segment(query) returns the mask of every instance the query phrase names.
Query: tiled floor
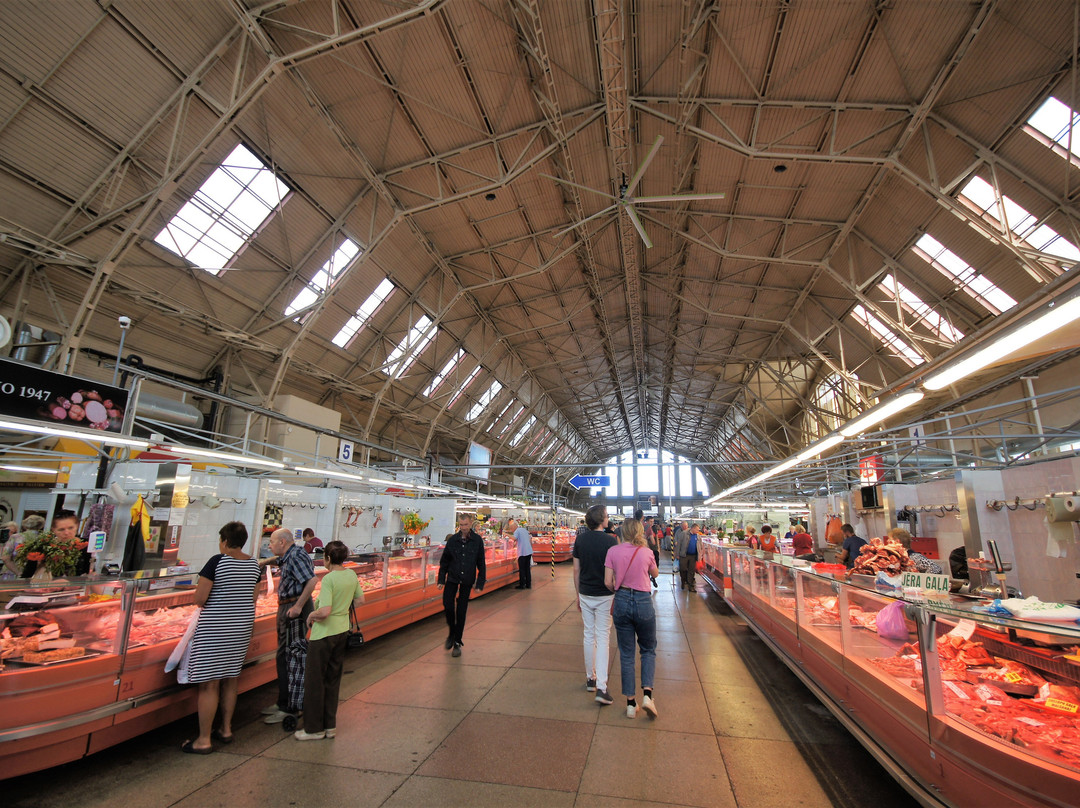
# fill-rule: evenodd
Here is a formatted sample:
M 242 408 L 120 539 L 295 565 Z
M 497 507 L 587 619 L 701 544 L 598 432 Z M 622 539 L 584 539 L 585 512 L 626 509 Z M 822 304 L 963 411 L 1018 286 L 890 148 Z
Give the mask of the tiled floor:
M 570 565 L 562 564 L 553 581 L 545 566 L 529 592 L 503 588 L 472 603 L 461 659 L 444 650 L 445 625 L 436 617 L 373 641 L 347 658 L 337 739 L 302 743 L 259 720 L 259 710 L 275 696 L 272 685 L 240 697 L 234 743 L 205 758 L 179 754 L 178 745 L 195 729 L 193 716 L 68 766 L 4 782 L 4 805 L 13 808 L 224 806 L 231 808 L 290 806 L 637 806 L 666 805 L 749 808 L 850 806 L 903 807 L 913 802 L 704 583 L 693 593 L 682 591 L 665 575 L 655 597 L 659 638 L 655 696 L 660 716 L 626 719 L 613 631 L 610 688 L 616 704 L 602 708 L 584 688 L 580 619 L 574 601 Z

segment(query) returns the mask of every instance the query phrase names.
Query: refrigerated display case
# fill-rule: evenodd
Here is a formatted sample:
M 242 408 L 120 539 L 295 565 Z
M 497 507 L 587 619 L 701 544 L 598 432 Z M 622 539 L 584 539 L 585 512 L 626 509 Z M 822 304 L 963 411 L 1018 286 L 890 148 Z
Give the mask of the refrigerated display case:
M 1080 792 L 1080 626 L 1074 623 L 1048 624 L 991 615 L 980 600 L 955 596 L 907 600 L 876 589 L 871 583 L 850 582 L 783 562 L 759 558 L 743 549 L 717 545 L 715 557 L 721 568 L 707 577 L 714 587 L 728 569 L 732 585 L 728 602 L 895 777 L 924 805 L 1075 806 Z M 791 641 L 782 617 L 792 614 L 796 637 Z
M 0 582 L 0 624 L 0 777 L 16 776 L 76 759 L 195 712 L 197 687 L 177 685 L 175 672 L 165 673 L 165 663 L 195 612 L 193 601 L 196 572 L 168 570 L 122 578 L 75 578 L 45 587 L 30 587 L 27 581 Z M 353 555 L 344 565 L 358 576 L 366 600 L 357 613 L 366 641 L 442 611 L 442 594 L 436 584 L 442 546 L 411 550 Z M 255 626 L 239 688 L 243 692 L 275 678 L 277 596 L 264 594 L 257 600 Z M 516 545 L 498 538 L 485 543 L 488 593 L 517 580 Z M 326 569 L 315 566 L 320 579 Z
M 555 562 L 561 562 L 569 560 L 572 556 L 574 541 L 576 537 L 575 532 L 568 529 L 557 529 L 554 532 L 550 531 L 533 533 L 533 547 L 534 553 L 533 558 L 536 563 L 551 563 L 553 558 Z

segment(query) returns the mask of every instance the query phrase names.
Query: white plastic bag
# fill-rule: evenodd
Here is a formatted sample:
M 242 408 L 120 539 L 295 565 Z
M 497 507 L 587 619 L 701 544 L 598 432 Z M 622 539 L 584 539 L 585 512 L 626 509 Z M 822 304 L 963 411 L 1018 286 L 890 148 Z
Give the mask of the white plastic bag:
M 201 607 L 197 607 L 184 633 L 179 640 L 176 646 L 170 655 L 165 666 L 165 672 L 168 673 L 178 668 L 182 658 L 187 651 L 189 647 L 199 620 L 202 611 Z

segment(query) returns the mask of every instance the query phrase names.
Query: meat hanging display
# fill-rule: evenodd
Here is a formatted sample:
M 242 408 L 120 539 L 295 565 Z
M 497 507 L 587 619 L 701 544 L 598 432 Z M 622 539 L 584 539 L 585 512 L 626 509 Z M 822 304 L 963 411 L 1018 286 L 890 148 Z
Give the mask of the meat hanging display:
M 915 571 L 915 566 L 902 545 L 892 540 L 884 541 L 879 538 L 873 538 L 861 548 L 860 553 L 848 575 L 859 574 L 876 576 L 881 571 L 891 576 L 895 576 L 904 571 Z

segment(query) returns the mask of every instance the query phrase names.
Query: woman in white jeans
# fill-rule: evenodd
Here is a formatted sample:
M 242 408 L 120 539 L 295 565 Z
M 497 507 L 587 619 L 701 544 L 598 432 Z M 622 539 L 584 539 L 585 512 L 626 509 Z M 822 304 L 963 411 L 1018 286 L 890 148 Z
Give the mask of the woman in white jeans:
M 608 522 L 604 505 L 593 505 L 586 514 L 586 530 L 576 537 L 573 551 L 574 581 L 584 628 L 584 656 L 587 690 L 596 693 L 595 702 L 607 706 L 613 702 L 608 690 L 609 637 L 612 620 L 611 615 L 612 593 L 604 584 L 604 563 L 609 549 L 616 544 L 615 536 L 602 531 Z

